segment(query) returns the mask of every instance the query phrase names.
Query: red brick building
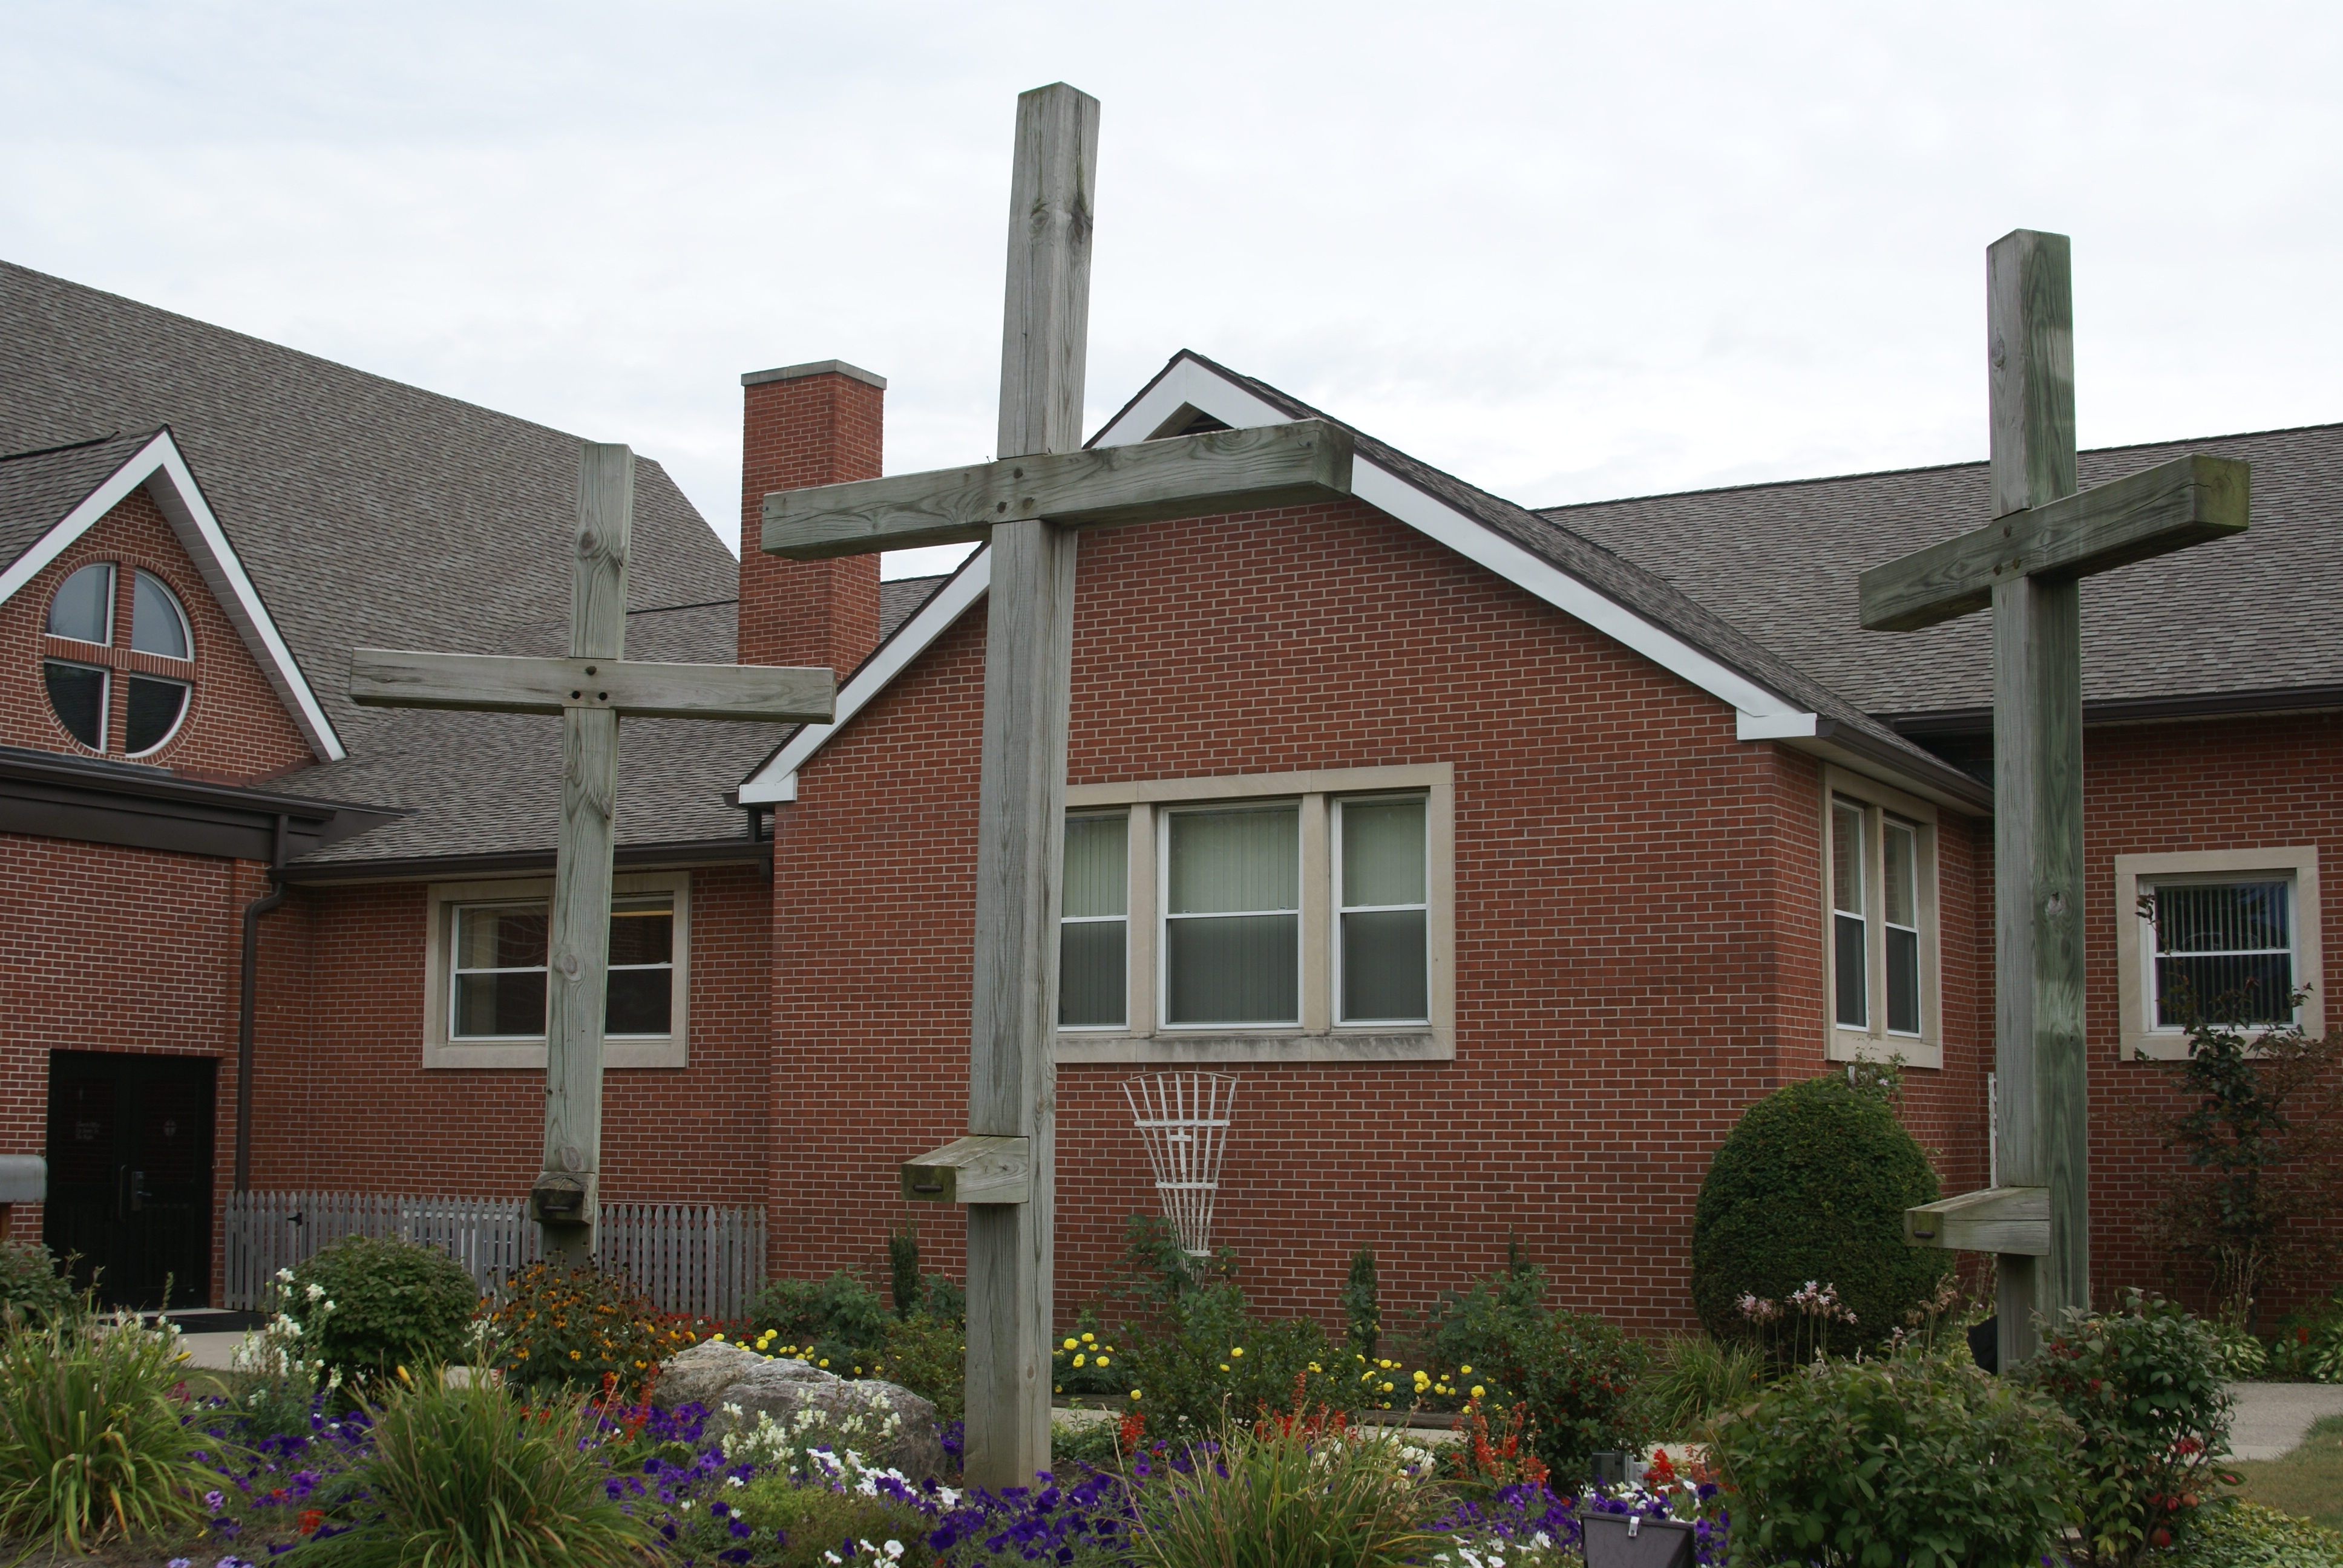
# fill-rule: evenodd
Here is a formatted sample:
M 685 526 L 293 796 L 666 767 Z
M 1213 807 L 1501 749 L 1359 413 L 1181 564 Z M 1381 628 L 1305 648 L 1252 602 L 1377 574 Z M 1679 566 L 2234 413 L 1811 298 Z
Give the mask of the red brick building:
M 1342 503 L 1085 534 L 1079 561 L 1059 1116 L 1060 1292 L 1066 1310 L 1101 1289 L 1126 1217 L 1154 1199 L 1118 1083 L 1157 1064 L 1208 1065 L 1241 1077 L 1216 1230 L 1267 1305 L 1328 1315 L 1350 1251 L 1377 1246 L 1390 1300 L 1421 1302 L 1526 1242 L 1565 1299 L 1649 1331 L 1684 1325 L 1690 1202 L 1716 1143 L 1755 1096 L 1865 1054 L 1906 1059 L 1908 1118 L 1955 1191 L 1986 1181 L 1992 920 L 1988 666 L 1982 623 L 1890 638 L 1854 629 L 1858 571 L 1974 524 L 1982 464 L 1530 511 L 1360 436 L 1355 495 Z M 96 1236 L 151 1287 L 159 1231 L 206 1239 L 241 1158 L 251 1187 L 504 1196 L 534 1171 L 541 1092 L 542 914 L 558 799 L 558 728 L 544 719 L 356 709 L 343 693 L 352 646 L 552 652 L 565 624 L 577 439 L 17 268 L 1 269 L 0 566 L 0 638 L 19 674 L 0 698 L 0 836 L 20 940 L 0 1040 L 0 1149 L 51 1160 L 45 1234 Z M 605 1198 L 764 1204 L 776 1271 L 873 1271 L 898 1203 L 896 1162 L 962 1131 L 986 556 L 945 578 L 880 584 L 873 561 L 735 563 L 654 464 L 639 460 L 628 656 L 835 666 L 840 719 L 793 732 L 629 720 L 623 732 Z M 2319 851 L 2333 845 L 2343 649 L 2317 628 L 2343 506 L 2343 427 L 2190 442 L 2255 464 L 2251 534 L 2092 581 L 2086 589 L 2096 1252 L 2101 1282 L 2161 1279 L 2130 1219 L 2163 1167 L 2125 1117 L 2175 1041 L 2155 988 L 2177 971 L 2312 982 L 2306 1022 L 2324 1022 Z M 880 472 L 883 380 L 828 361 L 747 376 L 743 522 L 767 491 Z M 1109 444 L 1315 413 L 1272 388 L 1183 353 L 1094 437 Z M 2224 947 L 2157 957 L 2132 900 L 2157 889 Z M 106 639 L 61 638 L 91 564 L 112 574 Z M 246 925 L 255 932 L 248 1137 L 236 1135 Z M 149 578 L 179 608 L 182 664 L 138 630 Z M 2162 461 L 2162 447 L 2085 454 L 2086 483 Z M 955 1267 L 956 1226 L 923 1214 L 930 1260 Z M 163 1122 L 193 1138 L 159 1197 Z M 158 441 L 178 462 L 121 478 Z

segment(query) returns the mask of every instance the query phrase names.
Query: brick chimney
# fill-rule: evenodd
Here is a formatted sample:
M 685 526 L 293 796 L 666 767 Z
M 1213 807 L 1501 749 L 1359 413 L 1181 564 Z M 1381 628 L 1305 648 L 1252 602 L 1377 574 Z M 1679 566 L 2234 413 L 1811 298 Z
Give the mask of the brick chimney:
M 762 498 L 772 491 L 880 477 L 885 378 L 841 361 L 829 360 L 745 374 L 742 520 L 738 647 L 739 662 L 769 666 L 827 666 L 842 680 L 877 645 L 880 613 L 880 561 L 875 554 L 800 564 L 763 554 L 759 548 Z

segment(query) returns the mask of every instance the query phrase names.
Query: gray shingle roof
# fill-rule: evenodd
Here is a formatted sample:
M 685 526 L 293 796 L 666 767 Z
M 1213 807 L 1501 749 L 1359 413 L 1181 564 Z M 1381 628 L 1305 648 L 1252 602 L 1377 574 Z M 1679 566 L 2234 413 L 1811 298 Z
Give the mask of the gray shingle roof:
M 0 456 L 0 569 L 11 565 L 137 451 L 155 432 L 136 436 L 115 435 L 86 438 L 73 445 Z
M 1857 580 L 1862 571 L 1986 522 L 1986 465 L 1966 464 L 1544 508 L 1537 516 L 1587 538 L 1671 584 L 1878 716 L 1986 709 L 1991 702 L 1989 618 L 1978 614 L 1915 633 L 1864 633 L 1857 623 Z M 2100 484 L 2195 451 L 2243 459 L 2252 464 L 2252 520 L 2247 533 L 2087 579 L 2082 589 L 2084 697 L 2094 703 L 2330 687 L 2343 682 L 2343 629 L 2331 608 L 2343 578 L 2343 424 L 2087 451 L 2077 460 L 2082 485 Z
M 168 427 L 351 756 L 273 782 L 287 792 L 408 808 L 414 814 L 324 852 L 342 859 L 504 851 L 550 847 L 558 792 L 559 727 L 554 719 L 357 709 L 346 698 L 349 649 L 367 645 L 463 652 L 563 652 L 580 437 L 3 262 L 0 268 L 0 452 L 55 446 L 105 432 Z M 638 458 L 628 652 L 636 657 L 729 663 L 735 655 L 735 560 L 654 460 Z M 739 836 L 742 818 L 720 798 L 773 743 L 770 727 L 640 720 L 623 727 L 620 842 Z M 0 531 L 70 487 L 81 459 L 66 457 L 12 489 L 0 462 Z
M 1944 762 L 1872 719 L 1858 704 L 1779 654 L 1769 627 L 1766 641 L 1684 592 L 1662 576 L 1546 516 L 1531 511 L 1433 467 L 1259 379 L 1235 372 L 1185 349 L 1170 363 L 1188 358 L 1234 382 L 1294 418 L 1323 418 L 1352 432 L 1358 454 L 1539 557 L 1581 583 L 1792 702 L 1865 738 L 1868 750 L 1901 760 L 1932 777 L 1944 772 Z

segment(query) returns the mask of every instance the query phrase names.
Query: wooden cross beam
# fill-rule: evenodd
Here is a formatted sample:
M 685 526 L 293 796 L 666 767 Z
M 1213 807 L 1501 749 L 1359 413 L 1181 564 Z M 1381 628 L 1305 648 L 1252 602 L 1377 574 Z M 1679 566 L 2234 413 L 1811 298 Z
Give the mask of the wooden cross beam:
M 2077 493 L 2073 380 L 2070 244 L 2066 236 L 2016 230 L 1988 249 L 1992 523 L 1862 574 L 1860 619 L 1866 629 L 1910 630 L 1989 607 L 1994 616 L 1995 693 L 1996 1105 L 2003 1186 L 1909 1211 L 1906 1236 L 1912 1244 L 1994 1251 L 1999 1258 L 1998 1352 L 2006 1370 L 2038 1349 L 2036 1321 L 2089 1305 L 2087 1064 L 2084 1035 L 2082 747 L 2079 578 L 2247 528 L 2250 475 L 2245 463 L 2194 455 Z
M 1061 83 L 1024 93 L 1019 100 L 1010 222 L 997 461 L 984 466 L 778 493 L 764 498 L 763 549 L 800 559 L 978 538 L 992 550 L 980 799 L 968 1138 L 905 1163 L 900 1181 L 903 1197 L 969 1203 L 966 1477 L 971 1486 L 1025 1485 L 1050 1462 L 1051 1332 L 1053 1304 L 1054 1040 L 1058 1002 L 1060 903 L 1077 526 L 1109 526 L 1277 506 L 1349 493 L 1352 453 L 1346 434 L 1317 420 L 1091 451 L 1081 447 L 1098 101 Z
M 563 718 L 562 809 L 548 941 L 547 1088 L 542 1170 L 529 1195 L 547 1260 L 575 1268 L 591 1260 L 598 1211 L 605 1007 L 613 865 L 618 721 L 624 716 L 789 722 L 825 722 L 834 716 L 835 681 L 830 669 L 666 664 L 623 660 L 635 459 L 625 445 L 586 444 L 582 450 L 568 658 L 456 655 L 363 648 L 353 651 L 349 696 L 360 705 L 553 714 Z

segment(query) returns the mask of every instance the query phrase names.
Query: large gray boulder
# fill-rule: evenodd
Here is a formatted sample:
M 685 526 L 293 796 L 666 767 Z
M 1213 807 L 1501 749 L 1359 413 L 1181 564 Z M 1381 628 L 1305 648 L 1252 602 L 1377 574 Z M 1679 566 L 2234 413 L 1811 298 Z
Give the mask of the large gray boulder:
M 802 1411 L 819 1412 L 835 1422 L 860 1415 L 867 1430 L 837 1444 L 853 1448 L 870 1465 L 893 1468 L 915 1483 L 940 1473 L 944 1462 L 933 1403 L 899 1385 L 878 1380 L 846 1380 L 797 1359 L 765 1357 L 727 1342 L 707 1341 L 664 1362 L 654 1393 L 658 1402 L 670 1410 L 696 1402 L 710 1412 L 702 1437 L 715 1442 L 736 1430 L 754 1430 L 761 1414 L 788 1429 Z M 884 1441 L 875 1435 L 888 1411 L 901 1417 L 896 1432 Z

